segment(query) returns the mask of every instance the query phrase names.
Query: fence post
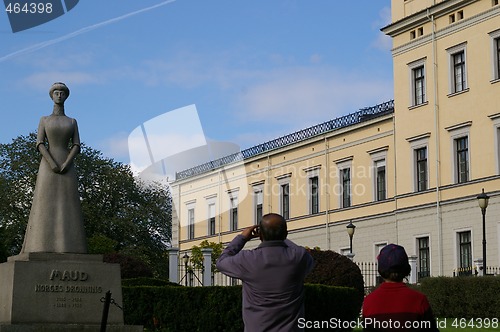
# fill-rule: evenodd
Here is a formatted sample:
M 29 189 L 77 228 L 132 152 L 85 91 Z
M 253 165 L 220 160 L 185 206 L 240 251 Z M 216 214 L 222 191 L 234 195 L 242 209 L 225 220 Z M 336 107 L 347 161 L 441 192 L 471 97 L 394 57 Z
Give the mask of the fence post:
M 212 261 L 211 257 L 213 249 L 211 248 L 203 248 L 201 249 L 203 256 L 203 267 L 204 265 L 203 272 L 203 286 L 212 286 Z
M 408 257 L 408 258 L 411 269 L 409 281 L 410 284 L 416 284 L 417 282 L 417 277 L 418 273 L 417 268 L 417 258 L 419 258 L 415 255 L 412 255 Z
M 167 250 L 169 257 L 169 281 L 173 283 L 178 283 L 179 281 L 178 263 L 179 255 L 178 257 L 179 249 L 177 248 L 168 248 Z

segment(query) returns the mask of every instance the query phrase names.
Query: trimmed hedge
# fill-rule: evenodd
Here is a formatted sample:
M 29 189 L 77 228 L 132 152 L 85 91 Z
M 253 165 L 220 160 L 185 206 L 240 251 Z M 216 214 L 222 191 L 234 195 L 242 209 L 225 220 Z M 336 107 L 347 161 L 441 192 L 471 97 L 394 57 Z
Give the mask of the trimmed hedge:
M 242 293 L 241 286 L 185 287 L 179 287 L 165 286 L 161 287 L 147 286 L 139 286 L 133 287 L 123 286 L 123 296 L 125 324 L 140 325 L 150 329 L 161 329 L 161 331 L 228 331 L 243 331 L 243 326 L 241 311 Z M 334 317 L 346 321 L 351 321 L 358 318 L 360 303 L 358 293 L 355 289 L 349 288 L 305 284 L 305 300 L 306 320 L 314 321 L 323 320 L 329 320 Z
M 500 317 L 500 277 L 486 276 L 488 277 L 436 277 L 423 279 L 420 286 L 416 286 L 415 288 L 425 294 L 428 298 L 435 316 L 441 318 L 496 318 Z

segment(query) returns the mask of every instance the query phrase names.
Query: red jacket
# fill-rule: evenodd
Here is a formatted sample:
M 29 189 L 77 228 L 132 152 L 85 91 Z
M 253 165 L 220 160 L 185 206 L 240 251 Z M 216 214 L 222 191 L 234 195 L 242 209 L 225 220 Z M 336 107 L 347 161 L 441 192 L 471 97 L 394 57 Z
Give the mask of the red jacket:
M 411 289 L 403 283 L 398 283 L 384 282 L 375 290 L 365 298 L 363 305 L 364 331 L 438 331 L 437 324 L 426 296 L 419 292 Z

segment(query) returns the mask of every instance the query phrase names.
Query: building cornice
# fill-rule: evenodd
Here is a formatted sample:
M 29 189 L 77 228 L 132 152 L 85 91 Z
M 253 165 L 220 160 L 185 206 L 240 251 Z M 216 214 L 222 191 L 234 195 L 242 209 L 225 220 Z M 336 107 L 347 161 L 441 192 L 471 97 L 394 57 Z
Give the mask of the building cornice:
M 390 36 L 393 37 L 410 30 L 425 23 L 430 21 L 430 17 L 434 16 L 436 18 L 446 15 L 460 8 L 480 0 L 447 0 L 439 3 L 392 23 L 382 28 L 381 31 Z
M 470 17 L 449 25 L 435 32 L 435 39 L 438 40 L 442 38 L 475 25 L 496 16 L 500 15 L 500 7 L 496 6 L 486 11 Z M 396 56 L 432 42 L 432 36 L 433 35 L 429 34 L 413 40 L 407 43 L 397 46 L 392 49 L 392 55 Z M 412 26 L 407 29 L 408 31 L 416 27 Z

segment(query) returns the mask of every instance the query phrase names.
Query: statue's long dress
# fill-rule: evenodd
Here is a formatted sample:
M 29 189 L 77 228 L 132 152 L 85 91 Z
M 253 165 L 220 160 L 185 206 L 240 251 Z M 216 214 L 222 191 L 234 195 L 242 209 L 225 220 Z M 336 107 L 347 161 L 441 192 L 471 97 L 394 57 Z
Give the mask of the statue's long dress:
M 64 174 L 54 173 L 46 159 L 42 157 L 37 178 L 30 215 L 22 249 L 22 253 L 37 252 L 62 253 L 87 253 L 87 248 L 76 175 L 73 163 Z M 47 141 L 49 151 L 59 167 L 64 163 L 70 151 L 69 144 L 80 145 L 78 128 L 76 120 L 63 115 L 52 115 L 41 118 L 38 129 L 37 147 Z

